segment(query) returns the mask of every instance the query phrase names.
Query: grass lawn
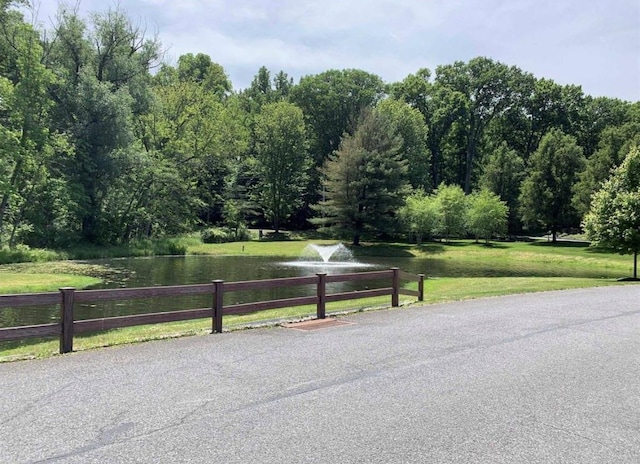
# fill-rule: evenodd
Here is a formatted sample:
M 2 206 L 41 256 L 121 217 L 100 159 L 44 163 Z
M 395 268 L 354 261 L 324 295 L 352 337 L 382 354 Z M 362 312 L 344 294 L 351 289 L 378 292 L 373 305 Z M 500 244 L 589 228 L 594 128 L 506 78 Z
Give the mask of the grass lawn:
M 71 287 L 82 288 L 101 282 L 98 278 L 86 276 L 45 273 L 29 273 L 29 274 L 9 272 L 0 272 L 0 294 L 29 293 L 51 292 L 57 290 L 62 287 Z
M 462 268 L 490 266 L 497 269 L 501 266 L 513 273 L 515 277 L 451 277 L 427 279 L 425 283 L 425 304 L 511 294 L 610 285 L 622 285 L 613 278 L 570 277 L 576 271 L 625 277 L 631 275 L 632 257 L 594 251 L 583 244 L 572 242 L 553 244 L 546 242 L 523 242 L 495 243 L 488 246 L 470 241 L 457 241 L 448 243 L 430 243 L 420 246 L 404 244 L 366 244 L 352 249 L 356 257 L 393 257 L 398 259 L 400 268 L 402 259 L 417 257 L 428 257 L 455 263 Z M 60 262 L 53 263 L 0 266 L 0 293 L 52 291 L 62 286 L 73 286 L 80 288 L 95 282 L 95 278 L 75 274 L 99 275 L 99 270 L 87 265 Z M 74 341 L 74 349 L 81 350 L 165 338 L 210 333 L 211 320 L 199 320 L 128 328 L 77 337 Z M 191 254 L 274 256 L 296 258 L 309 243 L 336 243 L 328 240 L 292 240 L 279 242 L 257 241 L 220 244 L 204 244 L 192 241 L 187 250 Z M 299 307 L 265 311 L 241 316 L 225 316 L 224 327 L 230 329 L 277 320 L 308 317 L 314 314 L 315 307 Z M 49 356 L 58 352 L 58 340 L 29 340 L 24 342 L 6 342 L 0 345 L 0 361 Z M 335 303 L 327 305 L 328 312 L 355 311 L 374 307 L 389 307 L 389 297 L 376 298 Z M 539 277 L 548 274 L 549 268 L 558 273 L 558 277 Z M 415 301 L 404 297 L 405 304 Z M 48 268 L 54 273 L 42 272 Z

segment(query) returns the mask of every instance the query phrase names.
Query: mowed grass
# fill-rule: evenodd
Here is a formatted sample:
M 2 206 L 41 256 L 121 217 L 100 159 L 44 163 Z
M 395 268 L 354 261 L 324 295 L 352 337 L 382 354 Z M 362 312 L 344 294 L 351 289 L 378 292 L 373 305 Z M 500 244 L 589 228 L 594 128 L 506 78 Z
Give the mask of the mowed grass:
M 630 276 L 633 258 L 594 250 L 581 243 L 562 243 L 555 245 L 546 242 L 477 244 L 472 241 L 457 241 L 448 243 L 428 243 L 421 246 L 402 244 L 366 244 L 352 249 L 356 257 L 392 257 L 398 259 L 398 266 L 402 267 L 402 260 L 414 257 L 426 257 L 451 262 L 462 268 L 490 266 L 499 269 L 503 266 L 506 272 L 512 272 L 515 277 L 455 277 L 429 278 L 425 282 L 425 305 L 453 301 L 513 294 L 621 284 L 614 277 L 604 278 L 570 277 L 577 271 L 621 277 Z M 83 350 L 153 340 L 211 333 L 211 320 L 201 320 L 134 327 L 75 337 L 74 350 Z M 335 244 L 332 240 L 318 241 L 292 240 L 279 242 L 257 241 L 220 244 L 204 244 L 193 242 L 188 249 L 189 254 L 298 257 L 309 243 Z M 62 274 L 25 274 L 0 271 L 0 293 L 55 290 L 62 286 L 74 286 L 80 288 L 95 281 L 62 280 L 68 277 L 74 279 L 86 276 L 69 276 Z M 301 319 L 315 315 L 315 307 L 307 306 L 263 311 L 241 316 L 224 316 L 225 329 L 236 329 L 250 325 L 274 324 L 278 321 Z M 45 357 L 58 354 L 58 339 L 0 343 L 0 362 L 19 359 Z M 390 306 L 390 297 L 381 297 L 328 304 L 327 312 L 361 311 L 365 309 Z M 403 304 L 416 304 L 415 299 L 403 297 Z M 559 275 L 555 277 L 539 277 L 548 275 L 551 270 Z M 29 266 L 25 265 L 20 272 L 29 272 Z M 12 286 L 2 287 L 11 278 Z M 415 283 L 408 288 L 417 288 Z M 12 288 L 6 292 L 1 288 Z
M 0 272 L 0 294 L 29 293 L 33 293 L 57 291 L 61 287 L 68 287 L 83 288 L 100 282 L 100 279 L 88 276 L 42 273 L 31 273 L 27 274 L 7 272 Z

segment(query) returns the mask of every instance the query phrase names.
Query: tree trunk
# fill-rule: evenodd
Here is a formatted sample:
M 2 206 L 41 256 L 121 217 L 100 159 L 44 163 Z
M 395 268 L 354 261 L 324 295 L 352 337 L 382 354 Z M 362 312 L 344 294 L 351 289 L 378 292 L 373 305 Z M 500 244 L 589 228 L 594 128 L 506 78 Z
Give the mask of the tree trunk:
M 636 250 L 634 250 L 634 263 L 633 274 L 633 278 L 634 280 L 637 279 L 637 257 L 638 251 Z
M 21 173 L 23 163 L 23 159 L 19 158 L 16 163 L 13 170 L 9 183 L 9 188 L 0 201 L 0 244 L 5 225 L 4 222 L 4 217 L 9 207 L 10 195 L 10 191 L 13 190 L 16 184 Z
M 360 235 L 359 233 L 355 233 L 353 237 L 353 246 L 359 246 L 360 242 Z

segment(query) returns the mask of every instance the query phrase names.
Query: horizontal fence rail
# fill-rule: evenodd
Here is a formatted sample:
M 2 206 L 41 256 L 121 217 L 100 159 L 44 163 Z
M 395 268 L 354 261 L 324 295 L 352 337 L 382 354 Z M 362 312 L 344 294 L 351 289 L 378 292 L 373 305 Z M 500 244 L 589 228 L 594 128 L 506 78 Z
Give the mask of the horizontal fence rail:
M 60 304 L 60 320 L 56 323 L 16 327 L 0 328 L 0 341 L 21 340 L 54 336 L 60 336 L 60 353 L 73 352 L 73 338 L 74 334 L 151 324 L 208 318 L 212 319 L 212 333 L 220 333 L 223 329 L 223 315 L 236 315 L 265 310 L 316 304 L 316 317 L 323 320 L 326 316 L 326 303 L 332 302 L 391 295 L 391 306 L 399 306 L 399 294 L 417 297 L 418 301 L 424 301 L 424 274 L 414 275 L 392 267 L 390 270 L 330 275 L 321 272 L 314 276 L 271 279 L 251 281 L 229 282 L 215 280 L 207 284 L 95 290 L 79 290 L 69 287 L 62 288 L 57 292 L 10 295 L 0 295 L 0 308 L 51 305 Z M 79 303 L 161 297 L 209 294 L 212 299 L 211 307 L 84 320 L 74 320 L 74 304 Z M 228 305 L 223 304 L 224 293 L 298 286 L 315 285 L 317 295 Z M 327 294 L 325 286 L 329 283 L 389 279 L 392 286 L 340 293 Z M 400 288 L 400 280 L 418 281 L 418 291 Z

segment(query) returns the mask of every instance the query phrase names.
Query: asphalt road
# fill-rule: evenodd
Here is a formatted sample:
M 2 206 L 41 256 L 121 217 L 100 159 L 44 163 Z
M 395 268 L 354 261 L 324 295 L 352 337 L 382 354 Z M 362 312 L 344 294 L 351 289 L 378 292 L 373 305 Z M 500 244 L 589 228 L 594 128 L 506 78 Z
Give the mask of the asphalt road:
M 639 463 L 640 454 L 640 286 L 627 286 L 514 296 L 359 314 L 343 318 L 354 324 L 308 332 L 281 328 L 261 329 L 165 341 L 79 353 L 54 358 L 0 365 L 0 463 L 529 463 Z

